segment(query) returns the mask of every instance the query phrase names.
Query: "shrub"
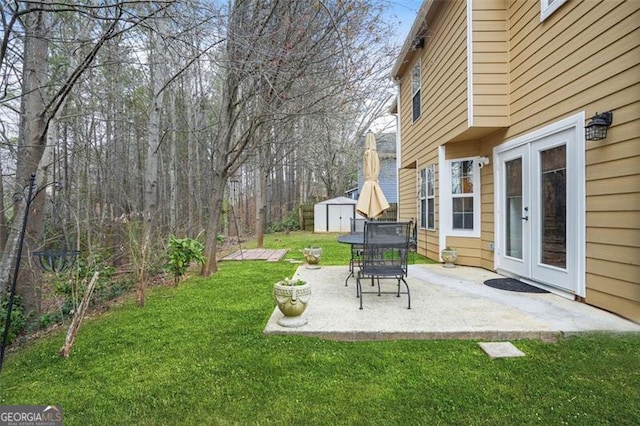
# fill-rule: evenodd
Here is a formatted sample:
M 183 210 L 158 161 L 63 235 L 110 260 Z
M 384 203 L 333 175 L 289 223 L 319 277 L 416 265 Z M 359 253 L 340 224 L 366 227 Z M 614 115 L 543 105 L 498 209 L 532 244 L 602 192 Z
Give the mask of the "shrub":
M 24 305 L 21 298 L 16 295 L 14 301 L 11 312 L 11 316 L 7 344 L 9 344 L 14 341 L 16 337 L 22 333 L 26 329 L 27 323 L 27 318 L 24 311 Z M 0 300 L 0 339 L 2 339 L 4 335 L 9 302 L 9 294 L 5 292 Z
M 174 275 L 174 282 L 176 286 L 192 262 L 204 263 L 204 245 L 200 242 L 194 239 L 188 238 L 179 239 L 174 236 L 170 236 L 169 240 L 168 259 L 165 268 L 166 270 Z
M 100 273 L 99 278 L 94 291 L 93 299 L 93 303 L 100 301 L 109 300 L 122 293 L 118 291 L 114 294 L 113 286 L 119 287 L 119 285 L 114 284 L 112 280 L 115 273 L 115 268 L 105 261 L 104 257 L 99 254 L 95 254 L 92 259 L 88 259 L 79 257 L 75 265 L 62 273 L 57 275 L 54 282 L 54 288 L 57 294 L 63 297 L 61 309 L 62 315 L 67 316 L 71 314 L 73 310 L 80 302 L 84 295 L 85 287 L 79 284 L 99 270 Z M 45 323 L 50 322 L 48 319 L 40 322 Z
M 299 223 L 294 213 L 290 213 L 280 222 L 271 222 L 268 227 L 268 232 L 282 232 L 288 230 L 292 231 L 293 230 L 299 230 L 300 228 Z

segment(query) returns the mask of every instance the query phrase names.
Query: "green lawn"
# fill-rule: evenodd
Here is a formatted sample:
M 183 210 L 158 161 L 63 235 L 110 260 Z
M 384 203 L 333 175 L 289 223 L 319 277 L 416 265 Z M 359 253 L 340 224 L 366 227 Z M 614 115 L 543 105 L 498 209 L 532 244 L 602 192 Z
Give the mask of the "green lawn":
M 262 336 L 262 330 L 273 310 L 272 283 L 293 273 L 297 266 L 286 262 L 221 262 L 219 273 L 210 279 L 192 278 L 176 287 L 150 289 L 145 308 L 136 308 L 133 296 L 101 316 L 86 320 L 68 360 L 56 355 L 64 340 L 64 329 L 8 355 L 0 380 L 0 405 L 45 404 L 62 406 L 65 425 L 352 424 L 406 425 L 411 424 L 518 424 L 640 425 L 640 335 L 593 335 L 568 338 L 553 344 L 532 340 L 517 341 L 517 346 L 528 356 L 521 358 L 490 360 L 473 341 L 427 341 L 337 342 L 294 336 Z M 296 233 L 270 235 L 265 242 L 268 247 L 290 247 L 288 258 L 302 259 L 301 250 L 305 244 L 320 244 L 325 250 L 322 264 L 344 264 L 348 258 L 348 247 L 335 244 L 335 237 Z

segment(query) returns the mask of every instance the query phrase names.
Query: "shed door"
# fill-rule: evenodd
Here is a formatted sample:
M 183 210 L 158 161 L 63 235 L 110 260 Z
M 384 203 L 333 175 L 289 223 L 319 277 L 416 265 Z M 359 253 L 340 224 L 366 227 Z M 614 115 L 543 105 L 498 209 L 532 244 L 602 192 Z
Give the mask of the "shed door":
M 347 204 L 349 205 L 343 205 L 337 204 L 335 205 L 329 204 L 327 213 L 328 215 L 328 232 L 340 232 L 342 233 L 350 231 L 350 219 L 354 217 L 355 211 L 355 205 Z

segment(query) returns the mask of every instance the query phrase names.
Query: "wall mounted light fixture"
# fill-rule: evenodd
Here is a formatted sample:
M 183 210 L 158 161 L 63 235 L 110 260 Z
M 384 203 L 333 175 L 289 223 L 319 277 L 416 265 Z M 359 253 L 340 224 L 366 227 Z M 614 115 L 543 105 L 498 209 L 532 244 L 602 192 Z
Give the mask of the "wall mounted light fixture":
M 415 51 L 424 47 L 424 43 L 425 41 L 424 37 L 416 37 L 412 42 L 411 46 L 411 50 L 414 51 Z
M 585 127 L 585 139 L 588 140 L 593 141 L 605 139 L 607 135 L 607 131 L 608 127 L 612 124 L 613 117 L 613 113 L 610 111 L 601 113 L 597 113 L 591 118 L 589 123 Z
M 477 161 L 478 161 L 478 165 L 481 170 L 484 166 L 489 164 L 490 162 L 490 161 L 489 157 L 485 156 L 483 157 L 479 157 Z

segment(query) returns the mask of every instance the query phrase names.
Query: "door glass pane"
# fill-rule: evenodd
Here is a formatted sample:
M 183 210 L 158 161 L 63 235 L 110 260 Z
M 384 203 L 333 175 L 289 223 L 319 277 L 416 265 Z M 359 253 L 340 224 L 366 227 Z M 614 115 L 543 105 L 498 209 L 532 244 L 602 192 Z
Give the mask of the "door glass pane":
M 541 198 L 540 202 L 542 215 L 541 222 L 541 248 L 540 259 L 543 264 L 559 267 L 566 268 L 566 194 L 566 146 L 560 146 L 540 152 L 541 160 Z
M 518 158 L 505 163 L 506 177 L 505 175 L 506 185 L 506 244 L 505 255 L 519 259 L 522 259 L 522 207 L 522 158 Z

